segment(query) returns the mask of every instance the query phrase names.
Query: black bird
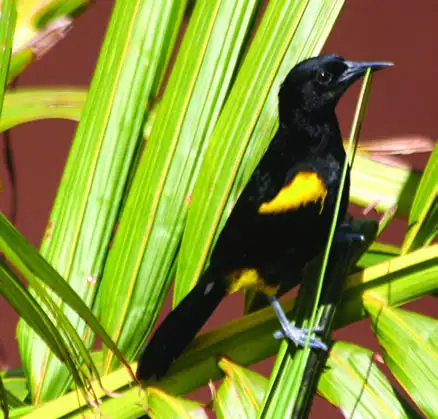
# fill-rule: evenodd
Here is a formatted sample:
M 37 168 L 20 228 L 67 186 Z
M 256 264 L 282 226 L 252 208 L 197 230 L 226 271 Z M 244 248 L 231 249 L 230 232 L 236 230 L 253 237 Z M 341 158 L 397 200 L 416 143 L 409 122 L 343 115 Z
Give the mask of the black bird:
M 279 127 L 277 132 L 234 207 L 212 253 L 209 266 L 193 289 L 167 317 L 141 352 L 136 377 L 142 380 L 155 376 L 161 378 L 175 359 L 179 357 L 224 297 L 241 289 L 250 288 L 265 294 L 273 307 L 281 324 L 283 334 L 297 345 L 303 345 L 308 333 L 289 324 L 276 296 L 300 283 L 300 270 L 324 249 L 329 232 L 343 167 L 346 157 L 335 111 L 336 105 L 347 88 L 370 68 L 375 71 L 391 65 L 385 62 L 354 62 L 335 55 L 324 55 L 302 61 L 290 71 L 279 90 Z M 338 221 L 338 225 L 345 218 L 349 197 L 349 174 L 348 170 Z M 313 336 L 309 344 L 313 348 L 326 349 L 326 345 Z

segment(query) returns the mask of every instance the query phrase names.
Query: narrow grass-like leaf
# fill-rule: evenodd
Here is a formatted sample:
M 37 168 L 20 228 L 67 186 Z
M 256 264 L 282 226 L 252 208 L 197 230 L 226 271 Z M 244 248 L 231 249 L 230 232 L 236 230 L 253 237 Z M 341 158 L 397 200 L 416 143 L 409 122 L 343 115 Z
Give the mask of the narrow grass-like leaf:
M 9 409 L 12 409 L 25 406 L 25 404 L 21 401 L 12 393 L 4 386 L 4 390 L 5 402 L 6 402 Z M 4 380 L 0 378 L 3 382 Z
M 370 295 L 366 294 L 364 300 L 364 305 L 370 317 L 373 329 L 383 349 L 384 360 L 393 374 L 422 411 L 426 417 L 438 417 L 438 324 L 437 320 L 417 313 L 386 306 Z
M 261 417 L 274 417 L 278 414 L 282 417 L 290 417 L 296 408 L 302 409 L 296 404 L 303 399 L 298 399 L 305 370 L 310 354 L 309 344 L 311 333 L 308 333 L 304 349 L 298 348 L 291 357 L 287 347 L 292 344 L 287 339 L 283 339 L 270 379 L 269 387 L 261 413 Z M 315 323 L 326 270 L 328 264 L 330 251 L 337 223 L 347 171 L 349 166 L 353 166 L 354 152 L 359 139 L 360 131 L 366 110 L 366 106 L 371 86 L 371 70 L 368 69 L 363 81 L 351 129 L 347 158 L 343 168 L 339 189 L 329 233 L 318 277 L 318 283 L 312 309 L 306 300 L 307 296 L 303 294 L 298 297 L 308 308 L 307 313 L 310 317 L 308 324 L 304 323 L 309 330 L 313 330 Z
M 438 142 L 430 156 L 417 190 L 409 217 L 409 227 L 402 248 L 402 253 L 406 253 L 423 245 L 431 242 L 438 232 Z
M 381 236 L 381 235 L 386 229 L 394 218 L 397 211 L 397 206 L 395 206 L 384 212 L 379 221 L 379 227 L 377 235 L 377 238 Z
M 184 400 L 182 405 L 180 404 L 182 400 L 166 394 L 161 390 L 149 387 L 144 394 L 136 385 L 123 392 L 122 397 L 109 397 L 101 388 L 95 387 L 94 389 L 96 396 L 102 399 L 103 403 L 96 409 L 89 408 L 83 409 L 86 405 L 82 396 L 73 391 L 57 399 L 43 405 L 37 407 L 27 418 L 32 419 L 37 419 L 51 417 L 62 417 L 67 416 L 71 419 L 75 418 L 79 419 L 83 418 L 85 414 L 93 413 L 99 415 L 111 417 L 111 419 L 124 419 L 128 417 L 139 417 L 144 415 L 154 409 L 158 412 L 168 409 L 167 413 L 183 408 L 183 412 L 198 412 L 202 417 L 206 417 L 202 406 L 195 402 L 188 402 Z M 123 370 L 118 370 L 102 378 L 102 383 L 106 390 L 119 392 L 122 388 L 126 389 L 131 380 L 130 376 Z M 163 417 L 167 418 L 180 417 L 172 413 Z M 169 406 L 165 407 L 168 402 Z M 134 364 L 131 368 L 135 368 Z
M 198 165 L 208 139 L 224 103 L 258 3 L 254 0 L 214 0 L 197 3 L 192 15 L 162 100 L 148 141 L 132 184 L 108 260 L 102 281 L 103 291 L 101 296 L 102 322 L 129 359 L 133 359 L 137 354 L 147 334 L 151 329 L 161 307 L 174 272 L 174 261 L 180 242 L 194 181 L 198 172 Z M 110 353 L 105 356 L 105 372 L 115 366 Z
M 16 2 L 15 0 L 2 0 L 0 3 L 0 41 L 1 45 L 0 56 L 0 115 L 3 107 L 4 90 L 6 85 L 10 63 L 12 49 L 12 45 L 15 33 L 16 21 L 17 17 Z
M 385 262 L 370 267 L 349 277 L 348 283 L 349 287 L 343 292 L 343 303 L 338 310 L 337 319 L 341 323 L 360 318 L 364 315 L 362 300 L 365 293 L 387 305 L 401 305 L 421 296 L 428 295 L 438 290 L 438 244 L 415 251 L 407 255 L 393 258 Z
M 400 248 L 389 244 L 378 242 L 374 242 L 358 261 L 357 265 L 362 268 L 366 268 L 389 260 L 393 257 L 400 255 Z
M 102 377 L 102 383 L 107 392 L 104 391 L 102 387 L 93 386 L 93 392 L 97 398 L 101 399 L 105 396 L 107 397 L 106 402 L 110 407 L 111 410 L 102 409 L 103 406 L 99 406 L 98 411 L 89 406 L 86 411 L 87 404 L 83 396 L 75 390 L 50 402 L 38 405 L 26 418 L 28 419 L 61 418 L 68 415 L 69 418 L 74 417 L 83 419 L 85 412 L 99 415 L 105 413 L 110 414 L 111 419 L 131 417 L 135 417 L 145 413 L 146 399 L 141 395 L 137 386 L 130 388 L 131 391 L 124 392 L 123 397 L 111 397 L 113 392 L 122 388 L 127 388 L 132 381 L 132 378 L 125 369 L 121 369 L 107 376 Z M 117 412 L 117 406 L 123 405 L 123 410 Z M 117 416 L 116 413 L 123 413 L 125 416 Z M 135 364 L 130 367 L 134 368 Z M 73 415 L 70 414 L 77 413 Z
M 1 377 L 0 378 L 0 407 L 3 412 L 3 416 L 7 419 L 9 418 L 9 409 L 8 404 L 7 391 L 3 383 L 3 381 Z
M 0 53 L 0 116 L 3 108 L 5 86 L 6 86 L 12 48 L 12 44 L 16 22 L 16 4 L 15 0 L 2 0 L 0 7 L 0 42 L 2 46 Z M 7 396 L 7 391 L 0 376 L 0 407 L 7 419 L 9 416 L 9 412 Z M 0 292 L 4 295 L 5 290 L 1 290 Z
M 5 389 L 9 394 L 9 395 L 15 399 L 15 403 L 11 403 L 8 395 L 8 402 L 11 407 L 16 407 L 24 405 L 24 401 L 29 393 L 26 380 L 24 377 L 12 376 L 0 374 L 1 379 L 2 378 Z
M 209 418 L 203 405 L 195 401 L 184 399 L 180 397 L 176 397 L 166 393 L 161 389 L 152 387 L 148 387 L 145 392 L 140 392 L 138 388 L 134 388 L 133 391 L 129 391 L 119 398 L 107 398 L 104 404 L 103 404 L 96 409 L 95 414 L 111 417 L 111 419 L 120 419 L 142 417 L 147 413 L 148 417 L 165 419 L 176 418 Z M 69 419 L 82 419 L 84 414 L 79 412 L 73 415 L 69 415 Z
M 406 402 L 402 403 L 399 396 L 379 368 L 374 364 L 372 352 L 359 346 L 344 342 L 336 342 L 330 352 L 330 356 L 318 385 L 318 392 L 326 399 L 336 406 L 340 408 L 344 416 L 350 418 L 356 417 L 371 418 L 411 418 L 418 417 L 413 409 L 408 407 Z
M 124 392 L 121 397 L 117 397 L 119 394 L 114 397 L 106 397 L 104 403 L 95 409 L 88 408 L 88 410 L 79 411 L 77 408 L 77 401 L 75 402 L 71 396 L 69 399 L 69 408 L 67 409 L 60 404 L 56 404 L 59 408 L 59 412 L 64 412 L 69 415 L 67 417 L 70 419 L 83 419 L 85 415 L 89 414 L 92 417 L 104 417 L 114 419 L 139 418 L 154 418 L 154 416 L 147 416 L 147 399 L 142 391 L 138 387 L 131 388 L 128 391 Z M 44 419 L 44 414 L 52 412 L 48 408 L 41 416 L 38 410 L 38 416 L 36 416 L 32 419 Z M 179 416 L 168 416 L 169 419 L 174 417 L 176 418 Z M 71 392 L 67 395 L 70 396 Z M 69 412 L 75 412 L 72 414 Z
M 179 418 L 183 419 L 198 418 L 200 419 L 208 417 L 202 405 L 197 402 L 172 396 L 157 388 L 148 387 L 146 391 L 147 403 L 147 410 L 149 415 L 154 418 L 158 419 Z
M 28 413 L 32 411 L 35 407 L 31 405 L 29 406 L 27 406 L 15 408 L 10 410 L 10 414 L 9 419 L 21 418 L 25 416 Z
M 42 119 L 59 118 L 78 121 L 81 115 L 86 97 L 87 91 L 83 89 L 60 89 L 21 89 L 20 90 L 6 93 L 4 99 L 4 106 L 0 121 L 0 133 L 15 126 L 28 122 Z
M 226 358 L 222 358 L 218 364 L 226 375 L 222 383 L 217 391 L 214 395 L 214 409 L 218 418 L 256 418 L 259 409 L 263 401 L 264 396 L 268 386 L 268 382 L 267 378 L 255 372 L 233 363 Z
M 69 16 L 75 16 L 85 8 L 90 5 L 90 2 L 86 0 L 49 0 L 44 3 L 42 7 L 40 4 L 38 8 L 34 7 L 34 13 L 31 6 L 28 10 L 32 13 L 32 21 L 36 28 L 40 28 L 61 17 Z
M 8 261 L 14 265 L 28 282 L 35 287 L 38 287 L 40 298 L 45 290 L 41 288 L 40 281 L 50 288 L 67 304 L 80 315 L 91 329 L 100 336 L 102 340 L 110 349 L 114 351 L 118 359 L 124 363 L 123 356 L 89 308 L 70 286 L 46 261 L 8 221 L 3 214 L 0 214 L 0 252 L 6 257 Z M 55 315 L 62 316 L 62 312 Z
M 7 82 L 8 84 L 11 82 L 20 74 L 30 65 L 34 58 L 34 54 L 33 53 L 32 48 L 25 48 L 13 54 L 11 58 L 10 66 L 8 74 L 8 78 Z
M 81 120 L 76 133 L 41 248 L 41 253 L 69 283 L 87 305 L 91 305 L 96 296 L 97 284 L 100 277 L 134 152 L 138 144 L 146 112 L 145 105 L 158 90 L 160 81 L 169 57 L 161 52 L 171 50 L 183 11 L 181 2 L 162 0 L 157 1 L 119 0 L 115 5 Z M 60 363 L 52 357 L 47 347 L 25 326 L 21 325 L 18 331 L 18 337 L 21 356 L 25 367 L 34 379 L 34 385 L 31 389 L 33 401 L 37 402 L 55 397 L 68 389 L 70 381 L 68 373 Z M 59 299 L 60 305 L 88 346 L 94 338 L 83 321 Z M 55 2 L 59 7 L 63 7 L 60 2 Z
M 76 384 L 85 393 L 88 377 L 80 372 L 78 359 L 74 359 L 74 353 L 69 350 L 68 343 L 65 338 L 38 303 L 35 299 L 6 265 L 4 262 L 0 262 L 0 292 L 29 326 L 43 339 L 57 357 L 65 364 L 72 375 Z
M 1 0 L 0 5 L 0 43 L 1 47 L 0 52 L 0 116 L 2 112 L 5 90 L 10 63 L 12 46 L 16 22 L 16 17 L 17 13 L 16 8 L 16 0 Z M 2 189 L 0 181 L 0 190 Z
M 272 309 L 269 307 L 228 323 L 197 337 L 184 354 L 171 367 L 168 375 L 161 380 L 159 384 L 166 392 L 176 395 L 189 393 L 195 389 L 222 375 L 217 363 L 219 358 L 225 356 L 234 362 L 244 366 L 257 362 L 275 354 L 278 350 L 279 342 L 273 338 L 272 334 L 278 327 L 278 322 Z M 362 308 L 362 297 L 365 292 L 372 293 L 392 305 L 401 305 L 437 290 L 438 286 L 438 245 L 434 245 L 371 267 L 350 276 L 347 281 L 341 305 L 338 309 L 334 327 L 341 327 L 364 318 L 365 314 Z M 139 396 L 138 387 L 125 390 L 132 380 L 124 369 L 120 369 L 102 378 L 104 388 L 112 392 L 123 392 L 123 397 L 116 399 L 102 397 L 106 394 L 99 388 L 95 389 L 96 396 L 103 398 L 103 403 L 100 407 L 101 411 L 111 413 L 114 406 L 121 410 L 130 408 L 136 403 L 136 412 L 142 412 L 138 405 L 145 402 Z M 65 396 L 36 409 L 37 418 L 47 417 L 49 413 L 56 412 L 57 418 L 79 408 L 76 393 L 70 393 Z M 285 300 L 282 305 L 287 314 L 291 314 L 294 306 L 295 298 Z M 81 418 L 84 412 L 79 412 L 74 417 Z M 85 407 L 85 402 L 81 400 L 80 405 Z

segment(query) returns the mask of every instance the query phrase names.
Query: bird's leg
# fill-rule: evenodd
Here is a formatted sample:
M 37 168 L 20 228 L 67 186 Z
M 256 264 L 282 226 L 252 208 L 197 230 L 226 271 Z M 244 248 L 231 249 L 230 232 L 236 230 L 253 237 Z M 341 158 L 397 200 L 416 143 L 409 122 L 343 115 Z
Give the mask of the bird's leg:
M 280 339 L 286 337 L 292 341 L 297 346 L 304 347 L 307 339 L 308 329 L 302 329 L 297 327 L 290 323 L 283 310 L 278 300 L 274 296 L 270 296 L 269 299 L 282 328 L 282 330 L 277 331 L 273 334 L 276 339 Z M 315 349 L 320 349 L 326 351 L 328 349 L 327 345 L 317 338 L 312 336 L 309 342 L 309 347 Z M 317 331 L 313 330 L 312 333 Z

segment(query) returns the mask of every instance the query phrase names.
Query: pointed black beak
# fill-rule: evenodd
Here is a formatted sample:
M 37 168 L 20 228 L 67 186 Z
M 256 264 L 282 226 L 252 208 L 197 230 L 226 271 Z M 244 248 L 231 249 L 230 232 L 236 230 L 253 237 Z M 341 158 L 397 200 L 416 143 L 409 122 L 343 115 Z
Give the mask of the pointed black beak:
M 339 83 L 347 85 L 351 84 L 356 80 L 361 77 L 365 74 L 368 68 L 373 72 L 389 67 L 393 66 L 393 63 L 389 62 L 373 62 L 345 61 L 347 67 L 346 69 L 338 80 Z

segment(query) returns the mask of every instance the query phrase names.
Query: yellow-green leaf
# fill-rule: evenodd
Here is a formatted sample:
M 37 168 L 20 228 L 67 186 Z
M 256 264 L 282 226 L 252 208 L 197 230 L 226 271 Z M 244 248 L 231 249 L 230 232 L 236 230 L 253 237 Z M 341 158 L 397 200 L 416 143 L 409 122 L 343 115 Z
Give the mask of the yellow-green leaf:
M 80 315 L 91 329 L 100 336 L 103 342 L 116 353 L 117 358 L 124 363 L 123 356 L 108 335 L 97 319 L 79 296 L 74 291 L 70 286 L 38 252 L 8 221 L 3 214 L 0 214 L 0 251 L 28 282 L 35 287 L 41 298 L 46 297 L 53 302 L 51 298 L 42 286 L 44 284 L 60 297 L 73 310 Z M 64 318 L 65 315 L 54 310 L 53 318 Z M 82 355 L 86 360 L 87 356 L 87 351 Z M 60 359 L 65 358 L 57 353 Z M 71 327 L 68 321 L 67 327 Z M 33 318 L 32 314 L 28 320 Z
M 374 242 L 362 256 L 358 261 L 357 265 L 363 268 L 369 267 L 389 260 L 393 257 L 400 255 L 400 249 L 397 247 L 389 244 L 378 242 Z
M 197 418 L 196 419 L 208 418 L 208 416 L 201 404 L 190 400 L 186 400 L 182 398 L 172 396 L 157 388 L 148 387 L 146 391 L 147 397 L 147 411 L 150 416 L 155 419 L 168 419 L 172 418 L 185 419 Z
M 256 418 L 264 397 L 268 384 L 267 378 L 255 372 L 236 364 L 223 357 L 219 362 L 219 367 L 224 371 L 226 375 L 222 383 L 217 391 L 214 395 L 214 409 L 218 418 Z
M 384 360 L 393 374 L 422 411 L 426 417 L 438 417 L 438 320 L 419 314 L 401 309 L 386 306 L 368 294 L 364 300 L 364 305 L 371 319 L 371 323 L 374 331 L 384 352 Z
M 392 387 L 390 383 L 374 362 L 372 352 L 364 348 L 345 342 L 336 342 L 330 352 L 330 356 L 318 384 L 318 392 L 326 399 L 341 409 L 344 417 L 383 418 L 410 418 L 415 417 L 413 409 L 408 406 L 406 402 L 402 404 L 401 397 Z
M 71 335 L 66 334 L 64 328 L 60 326 L 57 327 L 52 320 L 55 314 L 47 306 L 43 309 L 10 269 L 7 266 L 4 262 L 0 262 L 0 293 L 6 300 L 16 311 L 20 316 L 44 341 L 52 351 L 66 366 L 71 374 L 79 389 L 85 393 L 85 389 L 90 380 L 89 375 L 81 373 L 80 368 L 82 361 L 80 357 L 86 354 L 83 346 L 77 351 L 71 349 L 70 341 L 75 339 L 75 331 L 73 330 Z M 91 370 L 93 369 L 92 365 L 88 364 Z M 59 319 L 61 324 L 64 319 Z M 31 383 L 33 377 L 29 377 Z M 51 315 L 49 316 L 46 311 Z
M 423 245 L 431 242 L 438 233 L 438 142 L 430 156 L 419 185 L 413 202 L 409 217 L 409 223 L 408 230 L 402 248 L 402 253 L 406 253 Z
M 59 118 L 78 121 L 81 115 L 87 93 L 86 89 L 22 89 L 15 91 L 6 93 L 4 100 L 4 108 L 0 120 L 0 132 L 4 131 L 18 125 L 28 122 L 42 119 Z
M 11 403 L 8 396 L 8 401 L 11 407 L 16 407 L 24 405 L 24 399 L 28 396 L 29 392 L 27 386 L 27 382 L 25 378 L 21 376 L 13 375 L 9 371 L 4 375 L 0 375 L 2 379 L 5 390 L 15 399 L 15 403 Z
M 351 172 L 351 183 L 350 200 L 357 205 L 368 207 L 372 203 L 377 211 L 384 212 L 396 206 L 397 208 L 397 215 L 407 218 L 412 204 L 412 197 L 420 181 L 421 174 L 415 171 L 402 167 L 395 167 L 372 160 L 372 158 L 363 153 L 356 153 L 354 165 Z

